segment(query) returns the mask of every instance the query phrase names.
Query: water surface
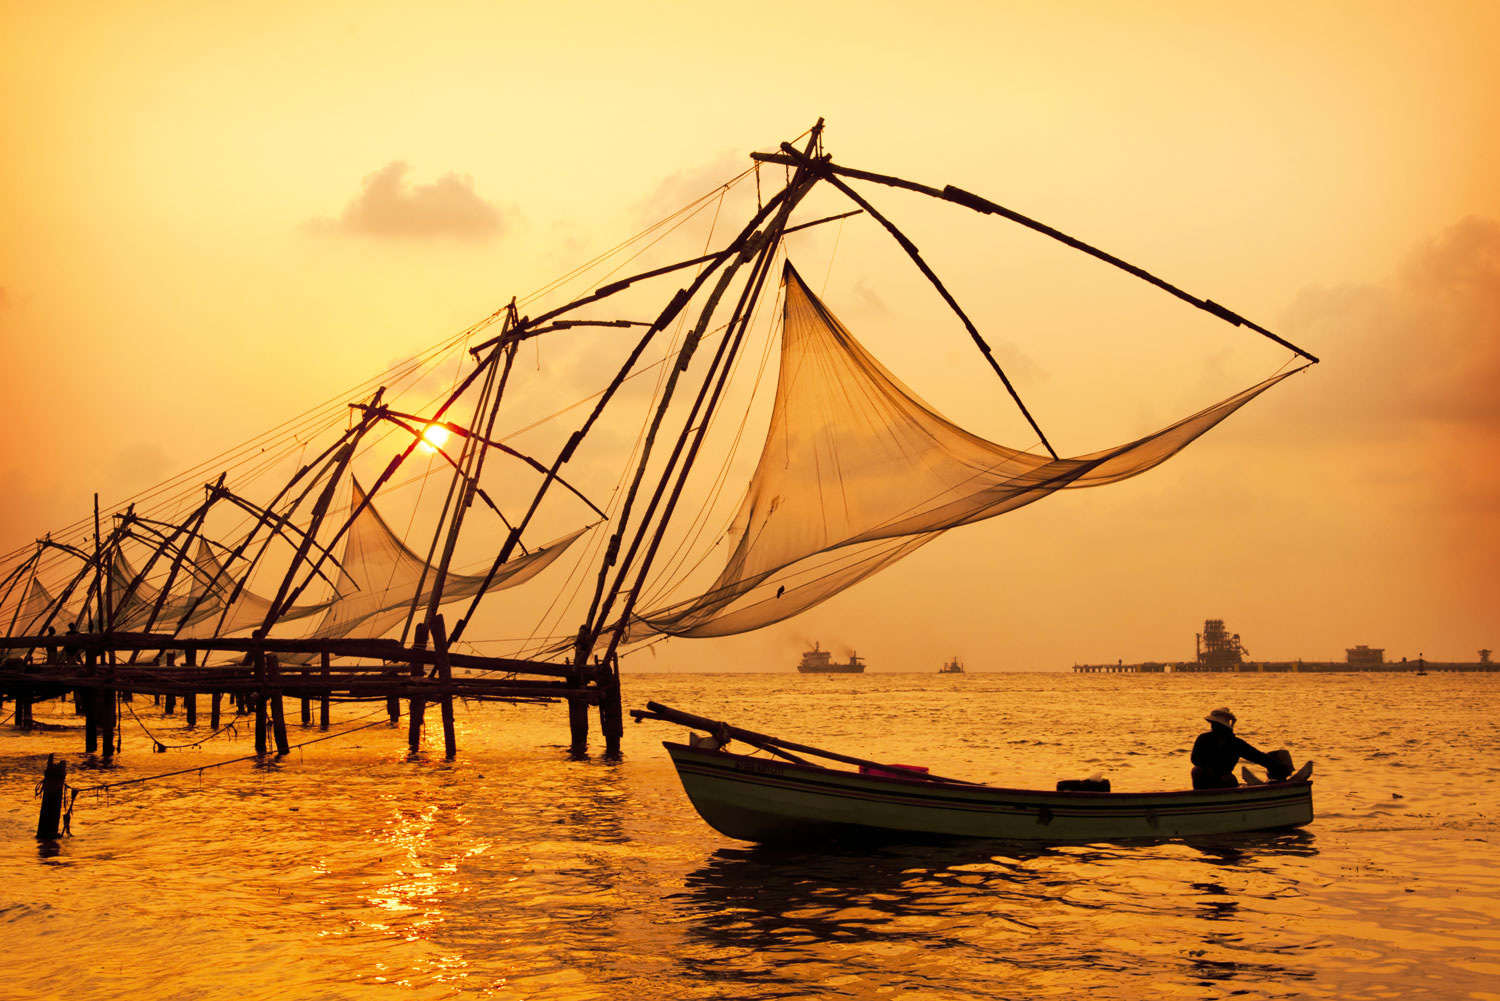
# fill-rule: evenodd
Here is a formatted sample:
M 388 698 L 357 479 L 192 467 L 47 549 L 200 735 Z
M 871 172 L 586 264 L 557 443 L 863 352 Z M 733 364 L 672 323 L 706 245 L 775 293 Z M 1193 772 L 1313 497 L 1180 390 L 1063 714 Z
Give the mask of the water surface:
M 627 707 L 653 700 L 804 742 L 1006 785 L 1050 787 L 1057 779 L 1105 772 L 1118 790 L 1183 787 L 1189 747 L 1207 709 L 1228 704 L 1251 743 L 1316 759 L 1315 823 L 1300 832 L 1122 845 L 1033 846 L 988 842 L 764 850 L 718 836 L 694 814 L 659 743 L 684 732 L 661 722 L 627 726 L 624 761 L 568 760 L 562 707 L 469 706 L 458 709 L 459 759 L 444 763 L 437 726 L 417 760 L 406 758 L 404 721 L 301 748 L 276 764 L 241 763 L 78 799 L 70 838 L 37 846 L 33 789 L 48 751 L 69 756 L 74 786 L 124 780 L 247 754 L 248 733 L 154 755 L 146 730 L 167 745 L 195 739 L 147 699 L 136 699 L 118 765 L 105 771 L 81 754 L 82 732 L 68 707 L 38 708 L 38 720 L 67 729 L 25 734 L 0 728 L 0 912 L 10 959 L 0 994 L 19 997 L 652 999 L 747 998 L 1419 998 L 1500 999 L 1500 677 L 1492 675 L 926 675 L 626 675 Z M 335 704 L 334 730 L 365 724 L 376 706 Z M 292 725 L 293 743 L 320 734 Z

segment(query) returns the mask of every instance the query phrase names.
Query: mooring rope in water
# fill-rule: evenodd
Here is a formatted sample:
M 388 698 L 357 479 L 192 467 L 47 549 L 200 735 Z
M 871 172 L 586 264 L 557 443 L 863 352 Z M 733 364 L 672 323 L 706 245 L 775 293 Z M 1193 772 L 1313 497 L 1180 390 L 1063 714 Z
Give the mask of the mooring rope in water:
M 81 792 L 105 793 L 118 788 L 196 772 L 200 774 L 207 770 L 232 764 L 261 759 L 263 754 L 251 754 L 236 758 L 139 778 L 85 787 L 66 786 L 74 799 Z M 371 722 L 290 745 L 288 751 L 344 736 L 357 731 L 384 724 L 384 719 Z M 368 714 L 384 713 L 384 708 Z M 71 799 L 68 812 L 71 813 Z
M 198 747 L 215 738 L 226 731 L 231 731 L 236 737 L 238 734 L 236 723 L 247 715 L 236 711 L 233 719 L 210 734 L 197 741 L 183 744 L 166 744 L 147 728 L 145 724 L 135 712 L 132 705 L 126 701 L 126 706 L 137 724 L 146 736 L 152 740 L 154 752 L 163 753 L 168 750 Z

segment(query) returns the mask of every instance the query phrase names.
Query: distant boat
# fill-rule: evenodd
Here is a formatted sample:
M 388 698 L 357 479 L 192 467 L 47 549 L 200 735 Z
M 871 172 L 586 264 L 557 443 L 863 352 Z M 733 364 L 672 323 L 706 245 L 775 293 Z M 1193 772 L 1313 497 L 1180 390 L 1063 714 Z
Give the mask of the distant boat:
M 864 673 L 865 667 L 863 660 L 851 652 L 849 659 L 846 663 L 834 663 L 831 659 L 831 653 L 820 649 L 819 645 L 815 642 L 814 648 L 804 653 L 797 667 L 799 673 Z
M 964 673 L 964 669 L 960 660 L 955 656 L 952 660 L 944 664 L 939 670 L 938 674 L 960 674 Z

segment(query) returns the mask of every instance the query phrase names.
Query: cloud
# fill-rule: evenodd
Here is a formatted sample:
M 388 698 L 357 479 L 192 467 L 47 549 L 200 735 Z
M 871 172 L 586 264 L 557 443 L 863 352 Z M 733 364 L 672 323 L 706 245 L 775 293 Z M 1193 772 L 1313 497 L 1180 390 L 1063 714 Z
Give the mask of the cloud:
M 1390 278 L 1380 282 L 1308 290 L 1301 294 L 1289 318 L 1300 339 L 1326 358 L 1314 375 L 1318 384 L 1314 416 L 1331 420 L 1325 428 L 1353 437 L 1390 434 L 1396 426 L 1440 426 L 1451 432 L 1500 434 L 1500 248 L 1500 222 L 1470 217 L 1416 248 Z
M 4 286 L 0 286 L 0 309 L 5 309 L 9 304 L 9 296 L 7 290 Z
M 413 184 L 407 179 L 408 165 L 401 161 L 395 161 L 364 178 L 360 194 L 348 204 L 337 219 L 320 218 L 309 223 L 308 228 L 314 231 L 381 238 L 406 238 L 449 237 L 470 240 L 485 240 L 495 237 L 509 227 L 509 214 L 476 194 L 471 177 L 448 173 L 429 185 Z
M 743 151 L 725 150 L 712 159 L 697 166 L 678 171 L 664 178 L 651 193 L 637 203 L 634 208 L 638 222 L 647 225 L 659 221 L 701 197 L 714 192 L 752 165 Z M 737 202 L 733 211 L 727 204 L 722 218 L 744 220 L 750 213 L 741 213 L 741 204 L 754 197 L 755 190 L 753 182 L 737 185 Z

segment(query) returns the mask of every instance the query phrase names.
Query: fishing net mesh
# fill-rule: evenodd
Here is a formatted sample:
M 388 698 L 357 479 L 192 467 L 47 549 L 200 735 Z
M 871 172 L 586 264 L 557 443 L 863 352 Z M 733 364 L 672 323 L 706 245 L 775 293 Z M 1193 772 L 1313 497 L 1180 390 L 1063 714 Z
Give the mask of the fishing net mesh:
M 803 612 L 913 552 L 945 531 L 1014 510 L 1059 490 L 1111 484 L 1156 466 L 1287 375 L 1282 373 L 1148 436 L 1093 454 L 1059 459 L 989 442 L 951 423 L 899 381 L 858 343 L 788 264 L 786 269 L 780 372 L 767 441 L 725 545 L 730 554 L 717 580 L 702 594 L 636 615 L 627 635 L 632 642 L 658 634 L 709 638 L 752 630 Z

